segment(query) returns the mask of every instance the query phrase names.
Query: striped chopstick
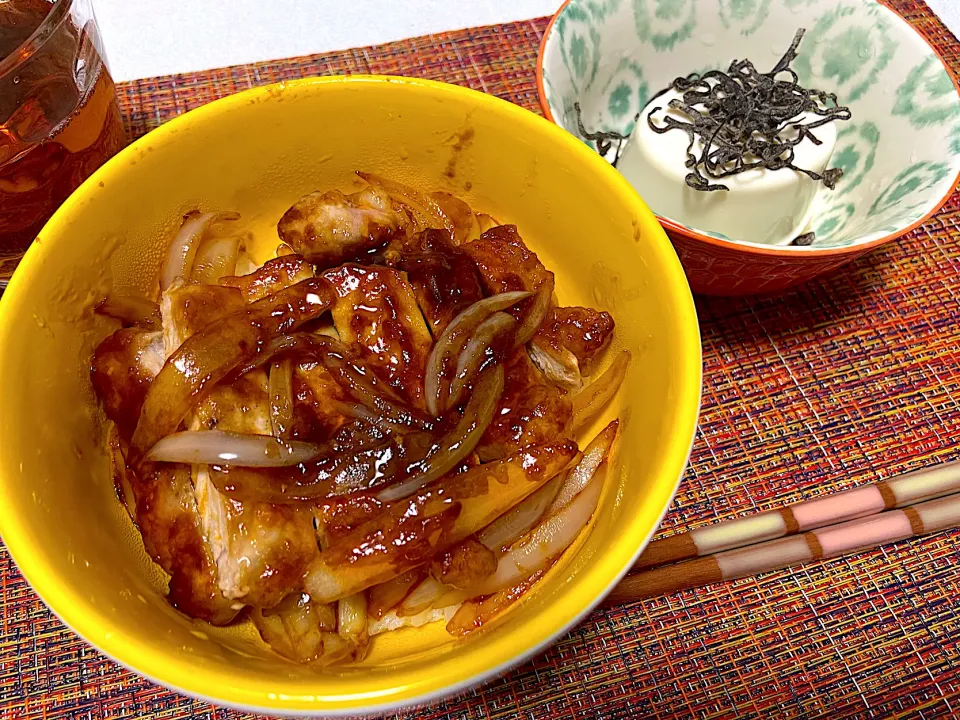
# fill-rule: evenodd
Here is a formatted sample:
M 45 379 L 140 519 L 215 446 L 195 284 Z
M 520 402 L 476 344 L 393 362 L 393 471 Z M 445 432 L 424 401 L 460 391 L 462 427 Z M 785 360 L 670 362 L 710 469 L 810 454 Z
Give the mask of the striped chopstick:
M 960 491 L 960 462 L 953 462 L 860 487 L 793 504 L 783 508 L 722 522 L 651 542 L 635 563 L 634 570 L 643 570 L 665 564 L 713 554 L 761 542 L 792 535 L 936 498 Z
M 716 583 L 872 548 L 891 542 L 960 526 L 960 493 L 899 509 L 891 510 L 806 532 L 643 571 L 626 577 L 616 586 L 607 599 L 608 604 L 625 603 Z

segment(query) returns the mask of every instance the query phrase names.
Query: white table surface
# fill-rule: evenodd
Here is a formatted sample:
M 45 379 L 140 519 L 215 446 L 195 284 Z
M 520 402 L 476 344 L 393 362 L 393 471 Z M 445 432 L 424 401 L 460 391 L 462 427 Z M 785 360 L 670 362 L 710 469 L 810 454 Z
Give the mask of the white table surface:
M 527 19 L 553 14 L 561 0 L 93 0 L 113 74 L 120 81 L 365 46 L 441 31 Z M 960 0 L 926 0 L 956 35 L 960 36 Z

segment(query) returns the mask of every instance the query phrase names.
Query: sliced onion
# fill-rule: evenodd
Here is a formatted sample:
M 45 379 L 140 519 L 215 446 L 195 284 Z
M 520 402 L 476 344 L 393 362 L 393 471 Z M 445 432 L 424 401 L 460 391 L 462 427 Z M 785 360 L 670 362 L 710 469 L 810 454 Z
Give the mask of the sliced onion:
M 447 217 L 440 205 L 432 198 L 408 186 L 372 173 L 358 172 L 358 175 L 371 185 L 379 186 L 388 193 L 393 200 L 405 206 L 411 213 L 420 230 L 430 228 L 447 229 L 452 235 L 455 231 L 455 226 L 451 219 Z
M 422 464 L 423 471 L 398 484 L 388 486 L 376 496 L 383 502 L 394 502 L 411 495 L 422 487 L 447 474 L 459 465 L 472 452 L 491 423 L 504 386 L 504 372 L 502 366 L 496 366 L 482 373 L 475 386 L 473 394 L 464 411 L 464 415 L 453 431 L 441 440 L 435 451 L 427 455 Z
M 509 307 L 530 296 L 528 292 L 507 292 L 485 298 L 471 305 L 458 314 L 444 330 L 433 347 L 425 368 L 425 399 L 428 411 L 436 417 L 441 413 L 444 375 L 448 365 L 453 366 L 454 360 L 459 354 L 469 335 L 485 320 L 494 313 Z
M 287 354 L 292 357 L 309 358 L 324 364 L 338 384 L 377 415 L 379 419 L 378 425 L 387 424 L 391 426 L 422 430 L 432 427 L 431 420 L 418 411 L 405 405 L 393 389 L 378 378 L 371 368 L 363 363 L 339 340 L 326 334 L 294 333 L 275 338 L 264 347 L 260 353 L 238 369 L 237 375 L 245 374 L 280 355 Z M 346 410 L 350 406 L 342 406 Z
M 370 620 L 368 627 L 369 636 L 373 636 L 407 627 L 421 627 L 432 622 L 449 621 L 453 616 L 457 607 L 430 608 L 417 615 L 400 617 L 396 612 L 387 613 L 382 618 Z
M 569 474 L 556 477 L 478 533 L 477 538 L 482 544 L 499 555 L 532 528 L 546 513 L 547 509 L 556 497 Z
M 545 513 L 547 517 L 556 513 L 564 508 L 590 483 L 601 463 L 608 459 L 619 428 L 619 420 L 614 420 L 595 437 L 587 447 L 580 462 L 568 473 L 555 499 Z
M 534 573 L 545 569 L 570 546 L 579 533 L 585 528 L 596 508 L 603 488 L 607 465 L 603 464 L 594 476 L 594 480 L 565 508 L 558 513 L 547 518 L 517 543 L 499 559 L 497 570 L 481 584 L 472 590 L 471 594 L 475 596 L 490 594 L 517 584 Z
M 475 599 L 463 603 L 450 619 L 446 627 L 449 633 L 456 636 L 463 636 L 485 625 L 507 608 L 512 605 L 530 589 L 539 579 L 543 575 L 543 571 L 539 571 L 514 586 L 497 592 L 483 599 Z
M 434 443 L 431 433 L 413 432 L 393 435 L 369 447 L 365 439 L 358 447 L 324 447 L 313 462 L 283 468 L 251 470 L 240 467 L 215 465 L 211 473 L 211 478 L 219 491 L 237 500 L 263 502 L 275 504 L 314 504 L 322 500 L 348 495 L 355 500 L 360 498 L 379 507 L 379 502 L 374 498 L 356 493 L 377 488 L 397 477 L 406 477 L 411 466 L 422 460 Z
M 392 422 L 365 405 L 358 403 L 351 403 L 334 400 L 329 400 L 330 407 L 345 417 L 363 421 L 385 433 L 410 430 L 409 426 Z
M 239 376 L 244 375 L 271 362 L 276 358 L 287 353 L 293 355 L 298 353 L 310 356 L 316 354 L 317 345 L 323 346 L 325 342 L 322 338 L 309 332 L 284 334 L 271 339 L 258 354 L 236 369 L 235 374 Z
M 280 438 L 285 437 L 289 431 L 293 417 L 293 363 L 288 358 L 272 363 L 269 376 L 268 387 L 270 399 L 270 407 L 269 411 L 272 431 L 274 436 Z
M 480 530 L 557 475 L 563 472 L 578 453 L 575 442 L 566 440 L 548 445 L 530 446 L 511 458 L 470 468 L 461 473 L 448 475 L 442 478 L 427 492 L 418 493 L 407 500 L 386 505 L 376 513 L 377 523 L 364 523 L 337 538 L 321 551 L 303 577 L 304 588 L 316 601 L 329 602 L 390 579 L 421 565 L 440 549 L 450 547 Z
M 214 213 L 201 213 L 193 211 L 184 216 L 184 221 L 169 246 L 167 258 L 161 274 L 160 287 L 161 292 L 165 290 L 178 278 L 186 277 L 189 273 L 202 236 L 207 227 L 214 217 Z
M 492 420 L 503 386 L 503 370 L 498 366 L 483 373 L 459 423 L 448 435 L 435 442 L 430 433 L 418 432 L 392 435 L 385 440 L 371 447 L 318 450 L 316 457 L 323 455 L 323 459 L 287 472 L 273 472 L 268 476 L 232 469 L 222 469 L 213 473 L 214 482 L 221 491 L 237 499 L 252 499 L 274 503 L 314 502 L 322 498 L 385 486 L 375 497 L 379 502 L 394 502 L 411 495 L 425 485 L 442 477 L 458 466 L 473 450 Z
M 126 325 L 135 325 L 151 330 L 160 330 L 160 310 L 158 304 L 144 298 L 134 296 L 117 294 L 109 294 L 94 308 L 97 314 L 111 317 L 119 320 Z
M 518 348 L 524 345 L 532 339 L 543 323 L 552 306 L 552 299 L 555 283 L 554 277 L 551 272 L 546 280 L 538 289 L 517 330 L 513 347 Z
M 536 338 L 527 345 L 528 354 L 532 362 L 550 383 L 568 392 L 578 391 L 582 386 L 582 378 L 577 358 L 571 351 L 564 347 L 554 348 L 547 345 L 541 345 Z
M 118 498 L 132 520 L 136 523 L 136 498 L 123 454 L 118 426 L 114 422 L 107 420 L 107 451 L 115 490 Z
M 598 378 L 584 388 L 572 398 L 573 412 L 573 431 L 579 431 L 608 404 L 617 392 L 625 376 L 631 357 L 629 350 L 623 350 L 614 360 L 610 368 Z
M 397 613 L 400 617 L 416 615 L 433 606 L 435 602 L 448 593 L 452 588 L 431 576 L 424 579 L 404 600 Z
M 392 388 L 378 378 L 371 368 L 365 366 L 346 349 L 339 341 L 324 337 L 327 342 L 319 357 L 338 383 L 356 399 L 376 412 L 389 423 L 410 428 L 424 429 L 430 427 L 430 421 L 419 412 L 405 405 Z
M 242 247 L 238 255 L 236 266 L 236 275 L 241 277 L 255 272 L 259 269 L 260 265 L 254 261 L 252 257 Z
M 239 220 L 240 216 L 236 212 L 204 213 L 193 211 L 185 216 L 183 224 L 169 246 L 168 254 L 161 274 L 160 287 L 161 291 L 166 290 L 176 279 L 189 277 L 202 236 L 209 226 L 214 222 Z
M 368 610 L 371 617 L 380 618 L 399 606 L 412 589 L 422 581 L 426 574 L 425 568 L 419 568 L 405 573 L 385 582 L 375 585 L 369 589 Z
M 335 297 L 334 288 L 323 278 L 314 278 L 300 283 L 240 309 L 203 328 L 185 341 L 168 359 L 149 387 L 131 443 L 128 459 L 134 468 L 138 468 L 146 452 L 163 437 L 175 432 L 190 409 L 210 392 L 216 384 L 239 366 L 256 357 L 273 338 L 319 316 L 330 307 Z
M 437 599 L 433 604 L 433 608 L 448 608 L 452 606 L 459 606 L 470 597 L 470 593 L 466 590 L 459 588 L 449 587 L 448 591 Z
M 434 192 L 429 196 L 438 205 L 445 216 L 453 226 L 453 237 L 455 244 L 463 244 L 479 237 L 481 231 L 479 223 L 469 205 L 457 197 L 445 192 Z
M 457 361 L 456 373 L 451 383 L 449 396 L 445 404 L 447 408 L 453 407 L 459 404 L 463 392 L 473 380 L 482 365 L 487 358 L 487 353 L 493 346 L 495 342 L 513 332 L 518 322 L 513 316 L 503 312 L 496 312 L 479 325 L 475 333 L 467 342 Z
M 298 441 L 284 441 L 272 436 L 247 434 L 215 430 L 180 431 L 165 437 L 155 444 L 146 455 L 147 461 L 195 464 L 225 464 L 248 467 L 284 467 L 306 462 L 316 458 L 321 449 L 319 445 Z
M 338 624 L 338 633 L 342 638 L 359 646 L 365 644 L 367 640 L 367 600 L 365 592 L 359 592 L 339 600 L 337 608 Z
M 235 275 L 239 250 L 240 240 L 237 236 L 226 238 L 209 238 L 200 245 L 193 262 L 191 274 L 191 279 L 206 284 L 217 284 L 223 277 Z

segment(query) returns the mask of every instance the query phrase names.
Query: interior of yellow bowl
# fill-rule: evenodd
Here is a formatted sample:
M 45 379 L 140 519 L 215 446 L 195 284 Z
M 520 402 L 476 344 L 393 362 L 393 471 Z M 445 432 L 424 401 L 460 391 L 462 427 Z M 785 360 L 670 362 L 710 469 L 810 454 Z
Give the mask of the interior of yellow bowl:
M 677 487 L 695 430 L 700 386 L 700 349 L 694 306 L 677 258 L 651 213 L 616 172 L 575 138 L 523 109 L 473 91 L 418 80 L 356 77 L 315 79 L 251 90 L 191 112 L 141 139 L 97 172 L 57 213 L 30 250 L 0 304 L 0 531 L 18 565 L 38 593 L 65 622 L 108 655 L 162 684 L 220 703 L 275 712 L 351 713 L 426 701 L 491 676 L 541 648 L 580 619 L 623 574 L 655 528 Z M 165 603 L 165 578 L 150 560 L 115 496 L 101 444 L 101 419 L 87 374 L 92 347 L 116 327 L 91 311 L 107 290 L 144 287 L 156 276 L 164 243 L 186 210 L 237 209 L 263 257 L 277 247 L 276 220 L 299 196 L 319 188 L 350 188 L 359 168 L 429 189 L 447 190 L 505 222 L 512 222 L 556 275 L 559 300 L 609 310 L 618 322 L 615 347 L 631 349 L 634 359 L 616 406 L 606 414 L 624 420 L 620 471 L 609 481 L 592 528 L 523 602 L 495 626 L 463 641 L 451 641 L 441 625 L 380 636 L 364 664 L 322 672 L 290 663 L 272 654 L 248 625 L 220 630 L 181 615 Z

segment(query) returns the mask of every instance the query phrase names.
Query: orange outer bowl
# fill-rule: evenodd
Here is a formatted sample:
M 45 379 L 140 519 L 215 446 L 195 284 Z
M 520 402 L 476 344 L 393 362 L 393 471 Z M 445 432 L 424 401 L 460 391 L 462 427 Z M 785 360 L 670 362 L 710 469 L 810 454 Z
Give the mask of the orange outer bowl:
M 681 225 L 666 217 L 655 215 L 676 249 L 693 293 L 718 296 L 737 296 L 780 291 L 836 269 L 914 230 L 937 213 L 953 193 L 953 189 L 938 200 L 928 213 L 914 222 L 890 234 L 865 243 L 839 248 L 788 250 L 781 247 L 764 247 L 745 244 L 708 236 Z M 536 63 L 536 81 L 540 106 L 545 117 L 559 126 L 549 106 L 543 80 L 543 62 L 546 45 L 557 20 L 572 0 L 565 0 L 550 20 L 542 36 Z M 942 63 L 959 95 L 960 83 L 956 75 L 929 41 L 904 19 L 903 23 L 928 45 L 932 54 Z M 954 190 L 960 181 L 959 173 L 952 184 Z

